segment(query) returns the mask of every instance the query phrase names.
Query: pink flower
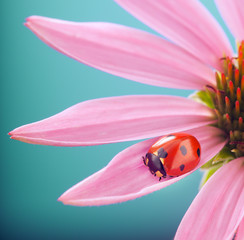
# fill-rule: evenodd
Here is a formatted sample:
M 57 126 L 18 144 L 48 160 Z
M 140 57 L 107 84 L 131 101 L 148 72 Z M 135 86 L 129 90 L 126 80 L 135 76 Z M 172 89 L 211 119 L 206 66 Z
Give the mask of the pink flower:
M 47 119 L 20 127 L 10 132 L 11 138 L 30 143 L 60 146 L 83 146 L 149 138 L 130 147 L 116 155 L 106 167 L 66 191 L 59 199 L 64 203 L 78 206 L 112 204 L 136 198 L 167 186 L 183 178 L 192 172 L 173 178 L 167 178 L 160 181 L 152 176 L 143 163 L 142 158 L 158 137 L 169 133 L 183 131 L 193 135 L 200 141 L 202 152 L 201 161 L 195 170 L 202 166 L 208 168 L 207 177 L 216 171 L 197 196 L 182 221 L 176 235 L 176 239 L 230 239 L 235 235 L 236 239 L 244 239 L 244 137 L 243 110 L 244 94 L 244 64 L 243 60 L 244 42 L 240 44 L 244 39 L 244 14 L 241 10 L 242 0 L 225 1 L 215 0 L 224 19 L 240 45 L 236 59 L 229 42 L 223 31 L 215 20 L 200 2 L 192 0 L 184 1 L 116 0 L 121 6 L 169 40 L 135 29 L 110 23 L 77 23 L 36 16 L 29 17 L 26 24 L 40 39 L 57 50 L 81 62 L 118 76 L 144 83 L 164 87 L 191 89 L 201 90 L 192 97 L 196 100 L 170 96 L 127 96 L 98 99 L 81 103 Z

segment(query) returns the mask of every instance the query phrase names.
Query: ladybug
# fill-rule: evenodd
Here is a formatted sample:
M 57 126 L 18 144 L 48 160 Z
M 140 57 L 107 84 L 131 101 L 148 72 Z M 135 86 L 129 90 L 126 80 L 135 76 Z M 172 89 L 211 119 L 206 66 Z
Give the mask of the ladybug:
M 144 164 L 149 167 L 150 172 L 155 176 L 159 177 L 159 181 L 167 176 L 176 177 L 184 174 L 190 171 L 195 168 L 198 164 L 200 160 L 201 149 L 198 140 L 193 136 L 186 133 L 173 133 L 175 134 L 168 135 L 161 138 L 152 145 L 146 155 L 143 159 Z

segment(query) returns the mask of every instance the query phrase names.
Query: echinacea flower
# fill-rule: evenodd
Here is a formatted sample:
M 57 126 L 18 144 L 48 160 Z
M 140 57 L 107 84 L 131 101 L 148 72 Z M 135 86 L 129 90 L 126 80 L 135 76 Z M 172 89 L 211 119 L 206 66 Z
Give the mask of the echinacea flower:
M 176 239 L 229 239 L 234 238 L 239 240 L 244 238 L 244 125 L 244 59 L 244 14 L 241 10 L 242 0 L 225 1 L 215 0 L 223 17 L 238 42 L 238 53 L 234 54 L 228 39 L 216 21 L 200 2 L 193 0 L 183 1 L 151 0 L 115 0 L 133 15 L 167 38 L 168 40 L 139 30 L 111 23 L 77 23 L 36 16 L 28 17 L 26 24 L 36 35 L 51 47 L 81 62 L 109 73 L 142 83 L 165 87 L 200 90 L 189 99 L 171 96 L 159 96 L 153 95 L 112 97 L 83 102 L 47 119 L 20 127 L 10 132 L 11 138 L 30 143 L 59 146 L 83 146 L 149 138 L 130 147 L 116 155 L 106 167 L 71 188 L 58 199 L 64 203 L 79 206 L 111 204 L 136 198 L 167 186 L 183 178 L 200 167 L 207 169 L 202 189 L 183 218 L 176 235 Z M 142 159 L 152 144 L 162 135 L 182 131 L 194 135 L 201 144 L 202 154 L 200 162 L 194 170 L 178 177 L 166 178 L 159 182 L 144 165 Z

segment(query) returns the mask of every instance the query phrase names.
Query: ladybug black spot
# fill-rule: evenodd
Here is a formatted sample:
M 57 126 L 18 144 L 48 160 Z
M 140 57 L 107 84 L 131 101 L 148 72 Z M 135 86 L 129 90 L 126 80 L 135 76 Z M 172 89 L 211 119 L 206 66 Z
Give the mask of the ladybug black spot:
M 180 170 L 183 171 L 185 167 L 185 165 L 183 163 L 180 167 Z
M 165 158 L 169 155 L 168 154 L 164 149 L 165 148 L 160 148 L 158 151 L 158 156 L 161 158 Z
M 187 154 L 187 150 L 185 146 L 181 146 L 180 149 L 181 153 L 185 156 Z
M 197 152 L 198 157 L 200 157 L 200 149 L 198 147 Z

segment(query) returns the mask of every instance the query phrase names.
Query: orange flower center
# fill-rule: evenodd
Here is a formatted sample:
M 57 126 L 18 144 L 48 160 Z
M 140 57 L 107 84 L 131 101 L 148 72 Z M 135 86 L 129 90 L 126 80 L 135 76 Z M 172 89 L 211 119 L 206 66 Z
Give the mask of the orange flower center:
M 244 52 L 244 42 L 243 40 L 238 48 L 238 57 L 232 58 L 227 57 L 219 59 L 223 61 L 224 69 L 224 73 L 216 72 L 216 88 L 210 87 L 212 86 L 207 86 L 207 90 L 212 99 L 212 101 L 215 107 L 215 110 L 218 121 L 218 127 L 224 130 L 229 137 L 229 146 L 232 152 L 234 152 L 237 157 L 244 155 L 244 125 L 243 121 L 244 117 L 244 60 L 243 56 Z

